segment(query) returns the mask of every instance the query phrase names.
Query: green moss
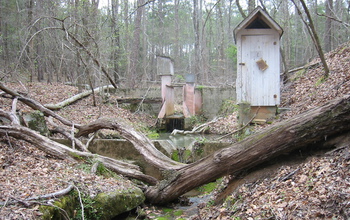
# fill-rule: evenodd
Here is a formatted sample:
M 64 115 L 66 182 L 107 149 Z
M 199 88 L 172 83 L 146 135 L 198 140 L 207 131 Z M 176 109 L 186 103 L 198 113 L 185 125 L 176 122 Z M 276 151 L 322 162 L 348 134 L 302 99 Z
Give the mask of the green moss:
M 40 219 L 46 220 L 53 219 L 62 220 L 67 219 L 66 216 L 67 218 L 66 214 L 70 218 L 74 216 L 75 211 L 75 207 L 77 207 L 79 199 L 76 193 L 70 193 L 70 194 L 61 198 L 57 200 L 53 203 L 53 206 L 47 206 L 43 205 L 39 207 L 39 209 L 43 214 Z
M 105 167 L 103 163 L 99 163 L 99 165 L 98 165 L 96 174 L 99 175 L 103 176 L 107 178 L 112 178 L 110 177 L 115 178 L 119 176 L 114 172 L 113 172 L 107 168 Z
M 157 220 L 171 220 L 172 219 L 171 216 L 162 216 L 164 217 L 160 217 L 154 218 Z
M 171 155 L 171 159 L 178 162 L 180 161 L 179 158 L 178 150 L 174 150 L 176 151 L 173 151 Z
M 206 86 L 202 85 L 197 85 L 196 88 L 197 90 L 201 91 L 206 88 L 208 88 Z
M 237 111 L 238 111 L 239 106 L 236 103 L 236 101 L 228 99 L 226 100 L 224 100 L 220 109 L 220 113 L 218 114 L 222 115 L 227 116 Z
M 173 212 L 173 215 L 176 216 L 181 216 L 183 214 L 183 210 L 177 210 Z
M 161 210 L 165 213 L 170 213 L 174 211 L 173 209 L 169 208 L 164 208 Z
M 292 80 L 292 81 L 296 81 L 297 80 L 301 77 L 307 72 L 306 69 L 302 69 L 298 71 L 297 71 L 294 76 Z
M 192 151 L 190 150 L 185 150 L 183 153 L 182 157 L 182 161 L 185 163 L 189 162 L 189 161 L 192 156 Z
M 135 187 L 127 190 L 120 191 L 106 192 L 98 194 L 95 198 L 92 198 L 88 195 L 81 195 L 82 200 L 84 208 L 84 215 L 85 219 L 111 219 L 116 216 L 120 214 L 131 210 L 135 208 L 144 202 L 145 197 L 141 189 Z M 43 214 L 41 218 L 45 220 L 54 219 L 60 220 L 69 219 L 82 219 L 82 212 L 79 200 L 79 196 L 77 192 L 73 191 L 68 195 L 61 198 L 54 202 L 53 206 L 46 206 L 42 205 L 39 209 Z
M 95 203 L 94 204 L 95 209 L 100 211 L 103 215 L 102 219 L 110 219 L 117 215 L 131 210 L 135 208 L 139 205 L 143 203 L 145 199 L 145 197 L 141 189 L 137 188 L 132 188 L 134 189 L 130 189 L 122 191 L 116 191 L 98 194 L 94 199 Z
M 151 133 L 147 134 L 147 137 L 151 139 L 155 139 L 159 138 L 159 133 L 158 133 L 155 131 L 151 131 Z
M 203 185 L 200 187 L 199 187 L 198 191 L 199 191 L 205 194 L 206 193 L 211 193 L 218 185 L 222 180 L 222 178 L 218 179 L 217 181 L 208 183 L 208 184 Z
M 68 154 L 74 158 L 78 160 L 84 160 L 84 158 L 76 153 L 74 152 L 69 152 Z
M 48 136 L 50 135 L 50 132 L 48 128 L 47 127 L 44 115 L 43 113 L 37 110 L 33 111 L 24 115 L 23 118 L 26 123 L 27 123 L 28 127 L 36 131 L 40 132 L 41 135 Z
M 325 82 L 327 78 L 324 76 L 321 77 L 321 79 L 320 77 L 316 83 L 316 87 L 317 87 Z
M 163 207 L 161 216 L 156 217 L 153 219 L 162 220 L 171 220 L 176 219 L 178 220 L 182 218 L 176 218 L 178 217 L 182 215 L 183 215 L 183 210 L 176 210 L 169 208 L 164 208 Z M 154 214 L 153 216 L 155 216 Z

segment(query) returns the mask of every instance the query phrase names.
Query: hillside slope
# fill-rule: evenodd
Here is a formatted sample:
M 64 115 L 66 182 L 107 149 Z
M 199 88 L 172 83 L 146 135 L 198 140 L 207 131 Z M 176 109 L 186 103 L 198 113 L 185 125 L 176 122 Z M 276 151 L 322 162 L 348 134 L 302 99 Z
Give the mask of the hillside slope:
M 301 163 L 286 164 L 278 168 L 277 172 L 255 179 L 234 189 L 222 205 L 211 207 L 203 205 L 199 212 L 202 219 L 328 219 L 350 219 L 350 137 L 349 133 L 337 141 L 337 148 L 325 154 L 311 156 Z M 313 60 L 306 68 L 295 72 L 289 73 L 287 82 L 282 88 L 282 106 L 290 108 L 290 110 L 280 115 L 278 121 L 285 120 L 309 109 L 322 105 L 330 100 L 350 94 L 350 41 L 326 55 L 331 72 L 329 78 L 324 80 L 322 66 L 319 59 Z M 221 190 L 225 190 L 226 184 Z

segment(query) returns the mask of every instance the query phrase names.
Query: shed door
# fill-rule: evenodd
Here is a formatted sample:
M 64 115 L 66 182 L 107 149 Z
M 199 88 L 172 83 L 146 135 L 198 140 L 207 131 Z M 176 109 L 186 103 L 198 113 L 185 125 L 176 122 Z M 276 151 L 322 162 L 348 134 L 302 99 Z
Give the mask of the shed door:
M 248 102 L 253 106 L 273 106 L 279 104 L 280 96 L 280 76 L 279 44 L 278 37 L 274 35 L 243 35 L 241 41 L 241 62 L 239 66 L 241 75 L 241 97 L 242 101 Z

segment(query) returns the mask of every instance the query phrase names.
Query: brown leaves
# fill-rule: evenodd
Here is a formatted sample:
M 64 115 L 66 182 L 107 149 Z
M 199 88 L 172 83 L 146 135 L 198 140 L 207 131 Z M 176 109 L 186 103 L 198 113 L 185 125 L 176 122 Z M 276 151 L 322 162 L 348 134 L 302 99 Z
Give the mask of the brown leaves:
M 0 171 L 0 202 L 4 202 L 9 199 L 13 198 L 23 200 L 30 197 L 39 196 L 59 191 L 67 187 L 69 183 L 73 183 L 83 192 L 88 195 L 93 196 L 102 191 L 117 190 L 124 190 L 131 186 L 131 182 L 124 180 L 120 177 L 120 180 L 93 175 L 88 173 L 88 165 L 84 164 L 73 163 L 47 157 L 46 154 L 25 142 L 13 139 L 9 139 L 12 143 L 11 148 L 8 144 L 8 138 L 0 137 L 0 159 L 1 164 Z M 41 215 L 37 207 L 22 208 L 21 204 L 15 205 L 8 205 L 0 210 L 0 215 L 2 219 L 30 219 L 31 217 Z M 37 217 L 33 217 L 35 220 Z
M 309 69 L 305 72 L 298 71 L 290 78 L 294 78 L 290 84 L 284 86 L 284 96 L 282 96 L 282 106 L 291 107 L 292 110 L 284 115 L 284 119 L 291 117 L 311 108 L 322 105 L 326 102 L 335 98 L 343 96 L 350 93 L 350 53 L 346 53 L 350 50 L 350 42 L 342 45 L 336 50 L 327 54 L 326 53 L 327 62 L 331 71 L 327 79 L 323 78 L 324 71 L 322 65 L 317 66 Z M 319 59 L 315 59 L 313 63 L 319 62 Z
M 282 166 L 274 178 L 268 178 L 252 183 L 242 185 L 237 191 L 227 198 L 224 206 L 227 211 L 233 212 L 231 217 L 239 217 L 242 219 L 266 219 L 270 218 L 277 219 L 314 219 L 318 218 L 339 219 L 345 219 L 350 216 L 350 162 L 344 156 L 349 149 L 345 148 L 334 155 L 322 158 L 313 158 L 307 162 L 296 166 Z M 290 173 L 295 173 L 290 178 L 284 181 L 285 177 Z M 212 208 L 211 212 L 215 212 L 223 207 Z M 204 216 L 205 211 L 201 210 Z

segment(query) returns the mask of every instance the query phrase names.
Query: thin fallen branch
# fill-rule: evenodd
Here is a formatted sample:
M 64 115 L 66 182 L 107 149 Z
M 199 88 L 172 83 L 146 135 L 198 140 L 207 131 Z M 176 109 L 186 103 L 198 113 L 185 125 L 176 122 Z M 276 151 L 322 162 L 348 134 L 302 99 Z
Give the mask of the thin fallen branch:
M 260 105 L 257 109 L 256 113 L 254 115 L 250 120 L 250 121 L 240 128 L 234 131 L 220 137 L 216 139 L 215 140 L 217 141 L 222 139 L 226 137 L 234 134 L 241 131 L 245 128 L 254 120 L 258 113 L 260 109 Z
M 84 214 L 84 204 L 83 204 L 80 190 L 77 188 L 79 187 L 73 186 L 77 191 L 78 192 L 79 200 L 81 206 L 82 214 L 81 212 L 82 217 L 82 220 L 84 220 L 85 219 Z
M 100 163 L 99 161 L 96 161 L 92 166 L 90 170 L 91 173 L 96 174 L 97 172 L 98 167 Z
M 73 190 L 74 186 L 75 185 L 69 185 L 68 187 L 64 189 L 53 193 L 47 194 L 41 196 L 31 197 L 27 199 L 24 200 L 28 201 L 33 200 L 48 199 L 51 198 L 55 198 L 63 196 L 67 194 L 72 190 Z
M 93 133 L 93 134 L 88 140 L 86 144 L 86 148 L 88 149 L 91 143 L 95 138 L 96 136 L 96 132 Z
M 2 83 L 0 81 L 0 89 L 12 96 L 14 97 L 18 97 L 18 100 L 22 102 L 32 108 L 32 109 L 41 111 L 45 116 L 51 116 L 56 119 L 60 121 L 64 124 L 68 126 L 72 126 L 73 124 L 72 122 L 53 112 L 52 110 L 48 109 L 45 107 L 40 103 L 32 99 L 26 97 L 11 89 L 7 87 Z M 80 125 L 79 124 L 75 124 L 74 126 L 79 129 Z
M 208 122 L 195 127 L 190 131 L 181 130 L 175 129 L 172 131 L 171 135 L 176 136 L 174 135 L 181 134 L 185 135 L 190 134 L 197 134 L 202 133 L 207 129 L 209 125 L 214 123 L 218 121 L 218 120 L 222 118 L 221 117 L 215 118 L 214 119 Z
M 6 199 L 8 200 L 4 202 L 0 202 L 0 204 L 1 206 L 10 205 L 18 203 L 22 203 L 27 206 L 30 206 L 32 200 L 40 200 L 44 199 L 57 198 L 65 195 L 69 193 L 74 187 L 73 185 L 69 185 L 68 187 L 62 190 L 56 192 L 43 195 L 39 196 L 32 197 L 24 199 L 20 199 L 12 197 L 10 198 L 16 201 L 7 201 L 10 199 Z
M 92 94 L 92 93 L 96 93 L 102 90 L 106 90 L 112 88 L 114 88 L 114 86 L 110 85 L 106 86 L 103 86 L 96 88 L 95 89 L 86 91 L 73 96 L 63 101 L 56 104 L 47 104 L 43 106 L 51 110 L 58 110 L 79 100 L 80 99 L 84 98 Z
M 321 62 L 317 62 L 315 63 L 309 64 L 302 66 L 294 68 L 295 69 L 288 70 L 288 73 L 290 73 L 298 71 L 304 69 L 308 69 L 313 68 L 321 64 Z
M 140 109 L 145 99 L 146 98 L 151 87 L 149 87 L 144 96 L 143 97 L 143 98 L 139 104 L 137 109 L 134 113 L 135 115 L 138 111 L 139 112 Z
M 75 144 L 81 151 L 85 152 L 89 152 L 88 147 L 85 145 L 78 139 L 74 137 L 74 132 L 73 134 L 67 131 L 66 130 L 55 123 L 54 122 L 52 119 L 52 117 L 48 117 L 48 121 L 51 126 L 55 127 L 49 130 L 54 133 L 59 133 L 61 134 L 70 140 L 71 140 L 75 147 Z M 73 147 L 72 147 L 73 149 L 75 148 Z

